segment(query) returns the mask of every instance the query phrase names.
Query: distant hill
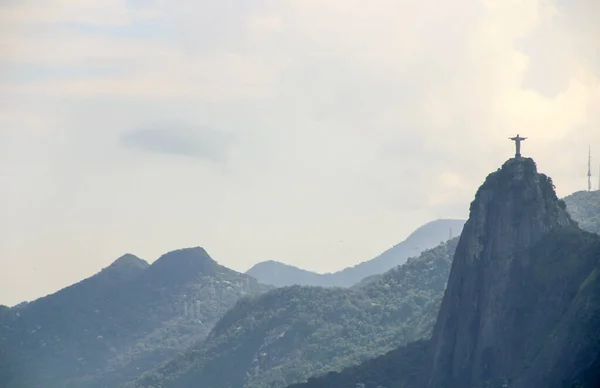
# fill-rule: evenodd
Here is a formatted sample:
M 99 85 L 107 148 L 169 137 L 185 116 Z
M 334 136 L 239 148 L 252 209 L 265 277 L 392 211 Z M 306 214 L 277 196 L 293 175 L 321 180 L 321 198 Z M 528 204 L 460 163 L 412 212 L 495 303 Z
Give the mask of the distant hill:
M 246 272 L 246 274 L 254 277 L 261 283 L 279 287 L 295 285 L 316 286 L 328 286 L 327 281 L 329 275 L 320 274 L 276 261 L 264 261 L 255 265 Z
M 585 230 L 593 233 L 600 234 L 600 190 L 595 191 L 582 191 L 576 192 L 568 196 L 563 199 L 567 206 L 567 210 L 573 219 L 577 221 L 580 227 Z
M 144 375 L 132 386 L 141 387 L 213 388 L 234 387 L 238 388 L 283 387 L 293 382 L 302 381 L 313 374 L 336 370 L 382 354 L 400 345 L 430 335 L 443 293 L 457 241 L 455 238 L 412 259 L 357 289 L 296 286 L 279 288 L 251 298 L 243 298 L 218 322 L 206 341 L 197 344 L 184 353 L 155 371 Z
M 405 240 L 372 259 L 334 273 L 319 274 L 275 261 L 269 261 L 258 263 L 245 273 L 256 278 L 262 283 L 279 287 L 291 285 L 301 285 L 331 287 L 332 286 L 349 287 L 369 276 L 380 274 L 405 262 L 409 257 L 418 256 L 422 251 L 432 248 L 449 239 L 450 230 L 453 236 L 460 236 L 465 220 L 439 219 L 428 223 L 418 228 Z
M 10 356 L 6 364 L 0 366 L 0 386 L 7 388 L 19 387 L 36 388 L 58 388 L 115 387 L 121 382 L 134 378 L 144 371 L 157 366 L 207 335 L 215 323 L 242 295 L 265 291 L 268 287 L 259 285 L 255 279 L 219 265 L 200 247 L 169 252 L 150 264 L 132 255 L 125 255 L 95 275 L 46 297 L 11 308 L 0 307 L 0 357 Z

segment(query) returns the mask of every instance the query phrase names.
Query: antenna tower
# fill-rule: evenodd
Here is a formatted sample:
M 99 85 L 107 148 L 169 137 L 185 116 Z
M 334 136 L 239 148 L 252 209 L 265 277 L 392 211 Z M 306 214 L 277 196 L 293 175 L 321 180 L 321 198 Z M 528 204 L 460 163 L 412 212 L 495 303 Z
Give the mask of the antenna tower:
M 588 158 L 588 191 L 591 191 L 592 187 L 591 182 L 591 146 L 589 147 Z

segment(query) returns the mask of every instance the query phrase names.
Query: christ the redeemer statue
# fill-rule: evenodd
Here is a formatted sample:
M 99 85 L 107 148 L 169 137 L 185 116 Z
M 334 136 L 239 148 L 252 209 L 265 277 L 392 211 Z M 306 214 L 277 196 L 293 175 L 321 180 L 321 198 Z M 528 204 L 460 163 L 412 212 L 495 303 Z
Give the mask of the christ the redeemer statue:
M 516 152 L 515 157 L 517 158 L 521 158 L 520 147 L 521 149 L 521 141 L 523 141 L 527 139 L 526 137 L 520 137 L 518 133 L 516 137 L 508 138 L 511 140 L 515 141 L 516 147 Z

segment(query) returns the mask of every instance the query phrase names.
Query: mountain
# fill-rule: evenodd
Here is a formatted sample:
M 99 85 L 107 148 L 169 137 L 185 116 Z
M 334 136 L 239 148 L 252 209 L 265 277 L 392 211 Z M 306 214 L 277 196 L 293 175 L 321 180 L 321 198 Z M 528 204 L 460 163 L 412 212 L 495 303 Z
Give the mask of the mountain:
M 600 237 L 580 230 L 566 211 L 566 204 L 557 198 L 550 178 L 538 173 L 533 159 L 510 159 L 498 171 L 489 175 L 471 203 L 470 216 L 457 247 L 448 283 L 432 337 L 422 381 L 422 387 L 441 388 L 496 386 L 524 387 L 529 386 L 562 387 L 563 382 L 573 381 L 591 371 L 589 363 L 600 356 L 600 343 L 596 328 L 588 327 L 591 322 L 598 322 L 600 305 L 586 306 L 591 301 L 588 294 L 597 288 L 594 271 L 600 259 Z M 569 334 L 575 327 L 583 329 L 579 334 Z M 587 322 L 578 321 L 578 315 Z M 563 363 L 566 357 L 571 362 Z M 563 352 L 573 350 L 568 355 Z
M 598 203 L 596 198 L 576 193 L 562 201 L 556 198 L 551 179 L 539 173 L 532 159 L 511 159 L 496 172 L 489 175 L 471 204 L 470 215 L 456 249 L 449 280 L 431 340 L 407 344 L 359 365 L 309 379 L 304 383 L 292 385 L 288 388 L 485 388 L 507 387 L 514 388 L 597 388 L 600 383 L 600 237 L 579 229 L 565 212 L 566 207 L 581 226 L 589 225 L 597 213 L 591 211 Z M 573 211 L 572 198 L 579 198 L 580 211 Z
M 245 273 L 257 279 L 260 283 L 267 284 L 277 287 L 281 287 L 294 285 L 317 286 L 321 286 L 325 287 L 329 285 L 327 280 L 328 276 L 324 274 L 320 274 L 295 267 L 290 265 L 275 261 L 264 261 L 255 265 Z
M 600 190 L 595 191 L 580 191 L 563 198 L 567 206 L 567 210 L 574 220 L 578 222 L 580 228 L 584 230 L 598 234 L 600 234 Z
M 440 219 L 428 223 L 418 228 L 405 240 L 372 259 L 334 273 L 319 274 L 275 261 L 269 261 L 258 263 L 245 273 L 256 278 L 262 283 L 279 287 L 293 285 L 301 285 L 331 287 L 329 286 L 349 287 L 369 276 L 380 274 L 403 263 L 410 257 L 417 255 L 424 250 L 432 248 L 449 238 L 449 234 L 456 236 L 460 235 L 465 221 L 452 219 Z
M 144 260 L 132 254 L 126 254 L 120 257 L 107 267 L 101 270 L 98 274 L 91 278 L 99 282 L 104 286 L 111 284 L 116 284 L 134 279 L 137 276 L 142 273 L 142 271 L 150 266 L 150 264 Z
M 384 274 L 369 276 L 348 290 L 296 287 L 273 290 L 250 301 L 243 299 L 218 323 L 206 342 L 197 344 L 182 355 L 138 380 L 135 387 L 194 387 L 201 383 L 203 387 L 281 387 L 292 382 L 305 380 L 309 375 L 322 375 L 296 387 L 315 387 L 342 388 L 359 386 L 372 387 L 423 387 L 416 377 L 430 374 L 422 371 L 422 365 L 429 356 L 430 341 L 409 341 L 428 337 L 437 317 L 458 239 L 453 239 Z M 534 255 L 540 260 L 565 255 L 567 262 L 578 256 L 593 256 L 593 246 L 586 242 L 591 235 L 580 232 L 564 211 L 565 204 L 557 199 L 550 178 L 536 172 L 534 161 L 524 160 L 515 165 L 508 164 L 488 178 L 472 205 L 470 219 L 477 220 L 487 215 L 501 224 L 497 227 L 492 220 L 486 228 L 496 233 L 495 237 L 477 235 L 481 244 L 500 244 L 506 248 L 512 232 L 519 238 L 533 238 L 532 227 L 524 222 L 532 218 L 537 228 L 543 230 L 544 238 L 536 243 Z M 563 340 L 580 346 L 579 331 L 588 337 L 597 320 L 591 319 L 578 331 L 569 331 L 573 326 L 567 324 L 563 330 Z M 595 214 L 591 211 L 597 203 L 593 197 L 579 201 L 580 212 L 573 216 L 582 226 L 588 224 Z M 589 276 L 578 303 L 583 307 L 597 288 L 593 271 Z M 490 204 L 485 204 L 485 209 L 475 213 L 481 198 L 494 197 L 496 209 Z M 544 279 L 546 271 L 559 271 L 547 263 L 538 274 Z M 559 221 L 560 228 L 550 234 L 554 224 L 552 213 Z M 576 310 L 572 319 L 593 312 Z M 564 289 L 559 287 L 544 300 L 553 298 Z M 591 354 L 595 349 L 592 344 L 581 357 Z M 562 285 L 562 281 L 558 280 L 544 286 Z M 370 331 L 372 336 L 365 341 L 364 334 Z M 510 222 L 499 220 L 502 216 L 511 218 Z M 221 365 L 231 366 L 224 374 Z M 381 306 L 383 314 L 376 310 L 372 306 Z M 555 357 L 566 354 L 555 350 Z M 471 229 L 480 230 L 482 226 L 478 224 Z M 361 363 L 356 364 L 368 357 L 375 357 Z M 505 192 L 494 192 L 505 187 Z M 519 179 L 529 182 L 525 186 Z M 517 196 L 510 201 L 510 195 Z
M 134 378 L 144 371 L 155 367 L 182 351 L 193 343 L 206 337 L 218 319 L 243 295 L 265 291 L 268 287 L 257 284 L 256 279 L 221 266 L 212 259 L 204 249 L 198 247 L 174 251 L 163 255 L 151 265 L 132 255 L 125 255 L 95 275 L 56 293 L 16 307 L 0 309 L 0 348 L 10 355 L 10 361 L 0 368 L 0 387 L 84 388 L 115 387 L 121 382 Z
M 282 387 L 297 381 L 302 381 L 313 374 L 336 370 L 382 354 L 410 341 L 429 336 L 446 284 L 453 255 L 457 242 L 455 238 L 412 259 L 357 289 L 294 286 L 279 288 L 255 297 L 241 299 L 216 325 L 207 339 L 158 369 L 143 376 L 132 387 L 195 387 L 212 388 L 235 387 Z

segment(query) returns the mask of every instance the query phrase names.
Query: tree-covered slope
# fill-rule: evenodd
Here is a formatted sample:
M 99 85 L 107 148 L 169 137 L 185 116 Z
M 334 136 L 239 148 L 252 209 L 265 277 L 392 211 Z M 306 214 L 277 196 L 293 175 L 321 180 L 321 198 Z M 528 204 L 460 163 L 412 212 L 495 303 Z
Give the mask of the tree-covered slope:
M 410 257 L 418 256 L 421 252 L 432 248 L 449 239 L 449 235 L 457 236 L 461 233 L 465 220 L 439 219 L 423 225 L 417 229 L 403 241 L 374 258 L 358 264 L 333 273 L 319 274 L 301 269 L 293 266 L 274 261 L 269 261 L 258 263 L 245 273 L 258 279 L 262 283 L 276 286 L 303 285 L 328 287 L 332 286 L 349 287 L 370 276 L 381 274 L 403 263 Z
M 3 309 L 0 324 L 0 356 L 10 353 L 10 364 L 0 369 L 0 387 L 50 388 L 87 387 L 115 387 L 118 383 L 135 377 L 145 370 L 155 367 L 207 335 L 217 320 L 243 295 L 266 290 L 255 279 L 220 266 L 201 248 L 191 248 L 167 253 L 150 266 L 130 255 L 125 256 L 97 274 L 47 297 L 9 309 Z
M 292 385 L 287 388 L 407 388 L 411 387 L 416 388 L 419 379 L 429 342 L 425 340 L 419 340 L 399 347 L 385 354 L 366 361 L 358 365 L 346 368 L 340 372 L 333 371 L 321 376 L 309 378 L 307 382 Z
M 380 355 L 400 345 L 429 335 L 441 300 L 457 238 L 430 250 L 357 289 L 329 288 L 294 286 L 276 289 L 256 297 L 241 299 L 217 324 L 207 339 L 157 370 L 144 376 L 135 383 L 136 387 L 198 387 L 208 388 L 243 387 L 282 387 L 294 382 L 302 381 L 312 375 L 340 369 Z
M 582 191 L 576 192 L 564 198 L 564 200 L 567 206 L 567 210 L 573 219 L 578 222 L 580 228 L 584 230 L 598 234 L 600 234 L 600 190 L 595 191 Z

